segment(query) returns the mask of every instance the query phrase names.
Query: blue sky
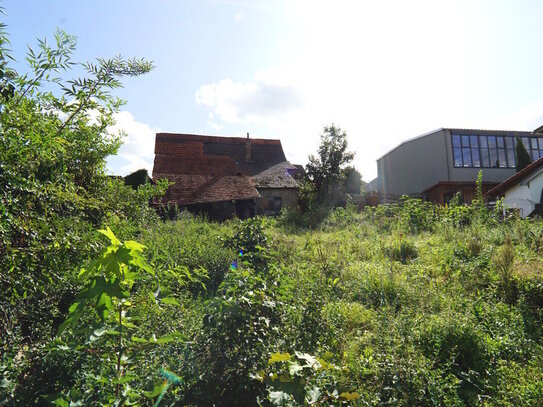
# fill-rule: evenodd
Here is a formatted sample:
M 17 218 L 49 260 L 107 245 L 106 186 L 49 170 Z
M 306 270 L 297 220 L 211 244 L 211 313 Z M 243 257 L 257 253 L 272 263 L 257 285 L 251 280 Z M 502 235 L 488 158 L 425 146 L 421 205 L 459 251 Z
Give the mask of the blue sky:
M 235 0 L 75 1 L 3 0 L 11 46 L 17 59 L 23 62 L 26 45 L 34 45 L 36 38 L 52 37 L 57 27 L 78 37 L 77 60 L 84 61 L 117 55 L 145 57 L 153 61 L 156 67 L 150 74 L 126 81 L 118 95 L 128 102 L 117 117 L 118 127 L 124 129 L 128 136 L 118 156 L 109 160 L 108 167 L 113 174 L 125 174 L 142 167 L 152 169 L 154 132 L 161 131 L 233 136 L 280 138 L 290 162 L 306 164 L 308 154 L 316 152 L 322 127 L 333 122 L 347 132 L 351 149 L 356 152 L 355 164 L 367 182 L 376 175 L 376 159 L 401 141 L 441 127 L 530 130 L 543 123 L 543 36 L 539 27 L 543 14 L 543 2 L 536 0 L 473 0 L 459 1 L 385 0 L 378 1 Z

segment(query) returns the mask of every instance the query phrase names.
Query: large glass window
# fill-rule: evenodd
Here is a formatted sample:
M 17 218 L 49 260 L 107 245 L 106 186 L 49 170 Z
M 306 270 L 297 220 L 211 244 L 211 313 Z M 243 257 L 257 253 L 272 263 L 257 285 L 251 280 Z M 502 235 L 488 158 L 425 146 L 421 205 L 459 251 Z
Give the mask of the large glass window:
M 515 136 L 472 135 L 463 135 L 453 134 L 451 139 L 454 164 L 455 167 L 488 168 L 515 168 L 516 164 L 516 154 L 515 152 L 516 140 Z M 543 137 L 521 137 L 521 141 L 527 150 L 533 162 L 543 156 Z

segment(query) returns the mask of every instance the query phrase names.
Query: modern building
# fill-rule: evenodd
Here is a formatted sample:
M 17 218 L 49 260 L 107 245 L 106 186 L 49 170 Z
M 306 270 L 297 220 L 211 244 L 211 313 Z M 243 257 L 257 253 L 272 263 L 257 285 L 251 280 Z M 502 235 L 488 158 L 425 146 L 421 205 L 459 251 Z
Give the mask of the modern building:
M 228 137 L 166 133 L 157 133 L 155 143 L 155 157 L 153 171 L 153 180 L 166 179 L 172 183 L 165 195 L 154 204 L 165 206 L 175 206 L 208 215 L 211 219 L 222 220 L 236 216 L 243 219 L 258 214 L 278 214 L 282 207 L 295 205 L 298 185 L 292 176 L 297 168 L 286 160 L 280 140 L 260 139 L 237 137 Z
M 515 156 L 516 137 L 520 138 L 534 161 L 543 155 L 543 133 L 541 128 L 532 132 L 522 131 L 483 130 L 442 128 L 404 142 L 377 160 L 378 177 L 370 182 L 370 190 L 379 192 L 382 200 L 392 200 L 404 195 L 419 197 L 440 204 L 448 203 L 457 192 L 462 192 L 466 202 L 470 202 L 474 195 L 477 174 L 482 171 L 484 193 L 514 174 L 516 165 Z

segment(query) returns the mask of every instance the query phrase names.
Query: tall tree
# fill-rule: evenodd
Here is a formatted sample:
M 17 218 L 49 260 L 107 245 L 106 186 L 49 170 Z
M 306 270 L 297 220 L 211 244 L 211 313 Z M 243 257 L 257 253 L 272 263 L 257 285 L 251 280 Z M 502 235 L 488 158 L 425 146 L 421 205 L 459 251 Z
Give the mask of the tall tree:
M 311 155 L 308 163 L 306 167 L 306 173 L 308 178 L 314 185 L 316 192 L 318 201 L 324 204 L 334 206 L 343 200 L 343 191 L 346 177 L 345 166 L 352 161 L 355 153 L 348 151 L 347 134 L 338 127 L 332 125 L 324 127 L 317 156 Z
M 516 171 L 518 172 L 520 171 L 531 163 L 531 159 L 529 154 L 521 140 L 517 135 L 516 140 L 516 151 L 515 149 L 516 157 Z
M 0 307 L 10 313 L 9 319 L 27 340 L 33 340 L 40 335 L 47 336 L 53 324 L 52 317 L 58 313 L 65 294 L 70 296 L 71 281 L 68 277 L 95 248 L 89 242 L 91 231 L 108 219 L 127 219 L 131 216 L 147 215 L 148 197 L 135 198 L 138 192 L 105 175 L 105 157 L 116 152 L 121 142 L 120 135 L 110 133 L 115 113 L 123 102 L 110 94 L 121 85 L 120 79 L 125 76 L 137 76 L 151 70 L 151 63 L 138 59 L 126 60 L 120 57 L 77 65 L 85 71 L 85 77 L 70 79 L 65 78 L 76 63 L 71 60 L 76 46 L 75 38 L 59 30 L 51 43 L 45 40 L 39 41 L 37 48 L 29 48 L 26 59 L 28 67 L 24 73 L 9 66 L 11 58 L 5 44 L 9 43 L 4 24 L 0 24 L 0 293 Z M 0 349 L 3 340 L 11 340 L 10 335 L 0 337 Z M 0 332 L 4 329 L 0 320 Z

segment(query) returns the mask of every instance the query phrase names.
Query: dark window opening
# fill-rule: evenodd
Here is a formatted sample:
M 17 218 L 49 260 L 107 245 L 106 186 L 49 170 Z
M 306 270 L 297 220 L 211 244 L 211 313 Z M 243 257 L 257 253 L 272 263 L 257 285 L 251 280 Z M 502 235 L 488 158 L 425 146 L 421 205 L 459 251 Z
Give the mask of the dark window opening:
M 264 214 L 267 215 L 279 215 L 280 212 L 282 207 L 282 198 L 280 197 L 274 197 L 266 196 L 262 198 L 264 199 L 263 206 Z

